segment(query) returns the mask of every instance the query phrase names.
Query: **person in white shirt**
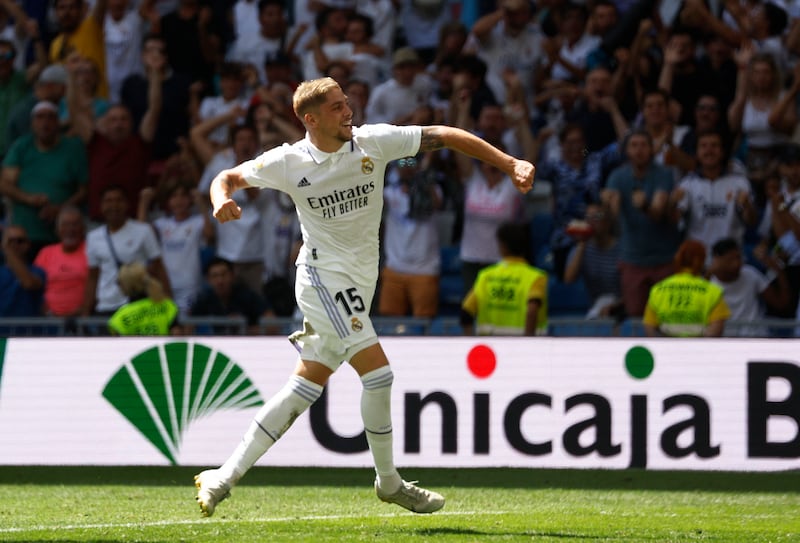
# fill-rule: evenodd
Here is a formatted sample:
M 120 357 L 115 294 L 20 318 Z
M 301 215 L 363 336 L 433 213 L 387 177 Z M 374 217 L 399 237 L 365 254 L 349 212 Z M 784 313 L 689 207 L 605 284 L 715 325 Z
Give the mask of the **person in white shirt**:
M 410 126 L 376 125 L 352 126 L 352 111 L 340 86 L 331 77 L 302 82 L 293 95 L 294 110 L 308 132 L 302 141 L 277 147 L 216 176 L 210 190 L 214 217 L 223 223 L 239 219 L 244 211 L 233 198 L 234 191 L 251 188 L 273 188 L 289 194 L 296 205 L 304 242 L 297 260 L 296 285 L 297 303 L 304 316 L 303 330 L 290 336 L 301 354 L 289 383 L 261 408 L 238 447 L 220 468 L 203 471 L 196 476 L 197 500 L 203 515 L 210 516 L 238 481 L 320 395 L 330 376 L 347 360 L 362 381 L 361 413 L 377 476 L 374 489 L 380 499 L 418 513 L 432 513 L 445 505 L 443 496 L 402 480 L 394 464 L 392 451 L 391 392 L 393 374 L 369 316 L 378 275 L 379 257 L 379 231 L 383 206 L 384 175 L 388 162 L 446 147 L 487 162 L 504 171 L 523 194 L 533 187 L 534 165 L 506 154 L 466 131 L 446 126 Z
M 405 47 L 399 49 L 394 53 L 392 65 L 392 78 L 374 87 L 370 93 L 367 105 L 366 118 L 368 123 L 379 123 L 408 124 L 415 113 L 419 108 L 428 106 L 436 84 L 424 70 L 424 66 L 413 48 Z

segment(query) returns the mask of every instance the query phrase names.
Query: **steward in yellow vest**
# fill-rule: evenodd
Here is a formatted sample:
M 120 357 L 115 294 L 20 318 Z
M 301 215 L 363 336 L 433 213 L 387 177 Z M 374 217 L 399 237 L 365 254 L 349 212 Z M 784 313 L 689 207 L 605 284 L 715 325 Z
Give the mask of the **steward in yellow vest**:
M 168 335 L 175 326 L 178 313 L 178 307 L 173 301 L 164 295 L 163 288 L 159 282 L 148 275 L 143 265 L 139 263 L 123 265 L 119 271 L 119 282 L 121 290 L 132 300 L 118 309 L 110 318 L 108 324 L 110 331 L 115 335 L 156 336 Z
M 544 271 L 529 265 L 523 256 L 527 249 L 527 231 L 525 226 L 507 223 L 498 228 L 497 235 L 502 260 L 480 271 L 474 285 L 462 302 L 461 324 L 466 334 L 490 335 L 529 336 L 547 334 L 547 296 L 548 276 Z
M 650 336 L 662 335 L 679 337 L 722 336 L 725 322 L 732 314 L 724 299 L 722 288 L 701 276 L 706 257 L 705 247 L 699 241 L 687 240 L 680 246 L 674 261 L 679 272 L 656 284 L 651 288 L 643 319 L 646 333 Z

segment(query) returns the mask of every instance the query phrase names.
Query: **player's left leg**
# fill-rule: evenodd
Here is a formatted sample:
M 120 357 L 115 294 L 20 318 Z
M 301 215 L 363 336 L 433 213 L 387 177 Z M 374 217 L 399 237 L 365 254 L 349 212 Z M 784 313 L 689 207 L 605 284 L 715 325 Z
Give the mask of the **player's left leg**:
M 402 479 L 396 469 L 393 458 L 393 443 L 391 413 L 391 388 L 393 381 L 393 374 L 385 354 L 380 344 L 373 344 L 356 353 L 350 360 L 350 364 L 358 373 L 362 382 L 361 413 L 369 446 L 373 457 L 376 473 L 375 489 L 378 496 L 383 501 L 396 504 L 417 513 L 431 513 L 443 507 L 444 499 L 441 495 L 421 488 Z

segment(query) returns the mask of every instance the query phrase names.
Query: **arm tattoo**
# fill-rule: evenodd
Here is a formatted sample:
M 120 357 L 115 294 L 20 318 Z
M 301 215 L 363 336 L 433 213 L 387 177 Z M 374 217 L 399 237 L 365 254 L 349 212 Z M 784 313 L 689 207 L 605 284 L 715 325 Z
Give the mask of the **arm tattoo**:
M 423 127 L 419 152 L 425 152 L 432 151 L 444 148 L 444 143 L 441 134 L 438 129 L 431 127 Z

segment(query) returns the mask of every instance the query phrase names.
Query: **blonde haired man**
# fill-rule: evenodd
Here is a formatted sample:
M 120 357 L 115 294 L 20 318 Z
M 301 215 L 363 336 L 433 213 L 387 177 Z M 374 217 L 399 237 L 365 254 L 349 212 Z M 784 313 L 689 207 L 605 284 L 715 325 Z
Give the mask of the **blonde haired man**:
M 375 489 L 379 498 L 418 513 L 432 513 L 445 505 L 443 496 L 402 480 L 393 463 L 390 403 L 393 374 L 368 315 L 378 276 L 378 232 L 382 215 L 384 172 L 389 161 L 446 147 L 490 163 L 508 173 L 522 193 L 532 188 L 534 165 L 507 155 L 464 130 L 443 126 L 352 125 L 352 111 L 340 86 L 330 77 L 303 82 L 294 93 L 293 109 L 306 128 L 306 138 L 292 145 L 285 144 L 219 174 L 211 183 L 210 192 L 214 217 L 222 223 L 240 218 L 242 210 L 232 198 L 234 191 L 250 187 L 271 188 L 285 192 L 294 200 L 302 227 L 303 247 L 297 259 L 296 288 L 298 305 L 304 316 L 304 328 L 291 336 L 301 356 L 287 385 L 263 406 L 233 454 L 219 469 L 202 471 L 196 478 L 197 497 L 202 513 L 208 517 L 250 467 L 280 438 L 289 425 L 319 397 L 330 376 L 346 360 L 362 380 L 361 414 L 377 474 Z

